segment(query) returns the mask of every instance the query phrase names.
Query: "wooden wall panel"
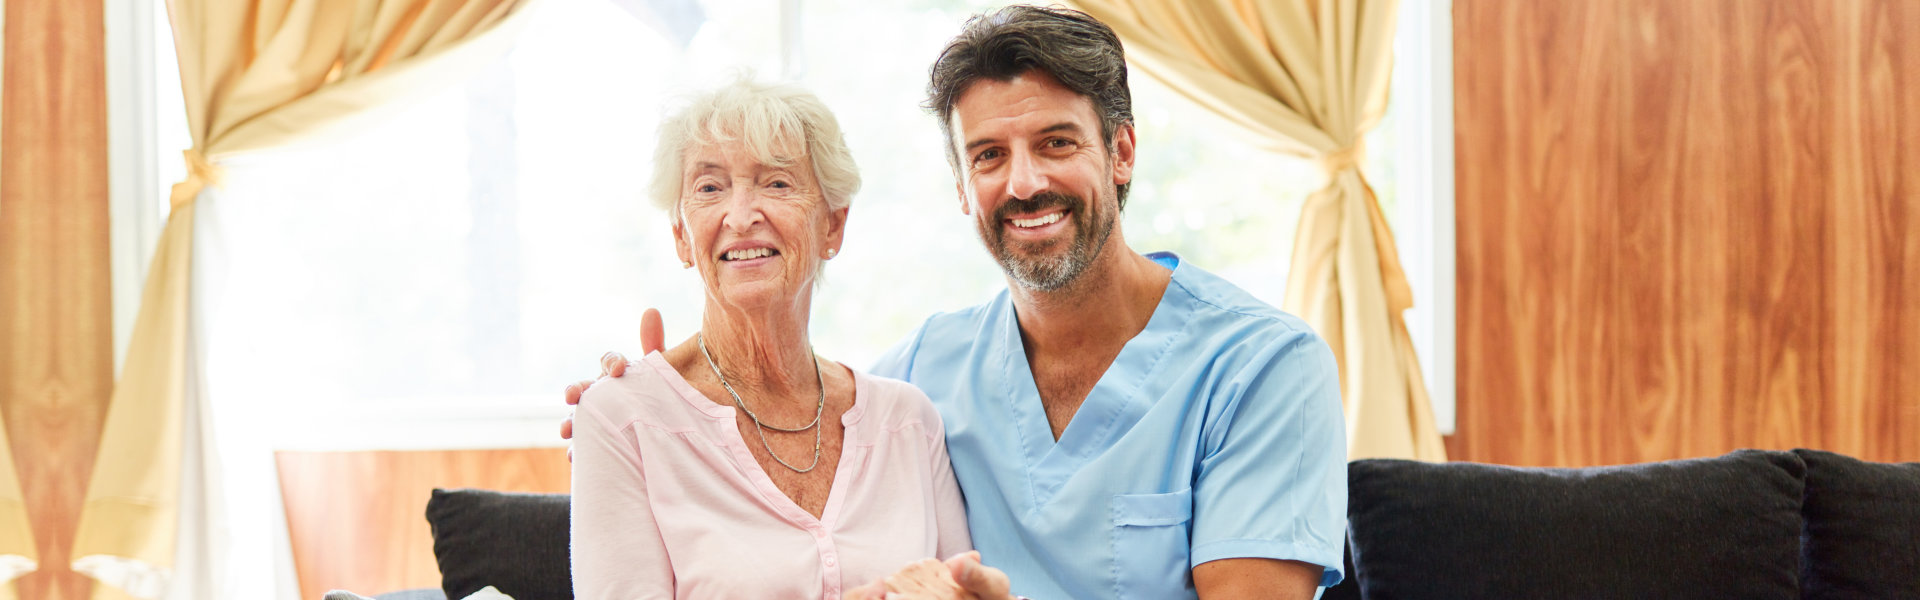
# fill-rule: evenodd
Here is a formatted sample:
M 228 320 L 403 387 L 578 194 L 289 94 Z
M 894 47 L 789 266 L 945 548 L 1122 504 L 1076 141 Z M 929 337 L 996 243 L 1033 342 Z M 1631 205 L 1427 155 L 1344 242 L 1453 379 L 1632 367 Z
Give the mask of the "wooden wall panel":
M 1454 12 L 1459 339 L 1458 424 L 1448 446 L 1453 459 L 1531 465 L 1614 464 L 1719 454 L 1735 448 L 1820 447 L 1875 460 L 1920 460 L 1920 161 L 1920 37 L 1897 33 L 1920 31 L 1920 3 L 1896 0 L 1456 0 Z
M 17 590 L 27 600 L 81 600 L 91 591 L 90 580 L 69 570 L 71 544 L 113 380 L 108 213 L 107 123 L 102 2 L 98 0 L 5 1 L 4 62 L 0 95 L 0 279 L 0 421 L 4 421 L 38 545 L 39 570 L 18 579 Z
M 345 589 L 368 595 L 402 589 L 439 587 L 440 578 L 424 513 L 433 488 L 465 487 L 528 492 L 567 492 L 570 488 L 570 465 L 564 448 L 548 449 L 387 452 L 279 452 L 277 460 L 302 598 L 318 598 L 329 589 Z
M 1457 267 L 1460 305 L 1458 432 L 1475 431 L 1473 397 L 1529 398 L 1538 402 L 1512 403 L 1501 443 L 1524 454 L 1565 461 L 1568 453 L 1589 454 L 1620 446 L 1622 431 L 1581 427 L 1600 418 L 1607 404 L 1568 399 L 1609 397 L 1613 365 L 1604 362 L 1552 361 L 1513 371 L 1479 358 L 1474 351 L 1483 340 L 1496 340 L 1511 357 L 1600 355 L 1613 344 L 1614 330 L 1583 324 L 1580 316 L 1608 311 L 1616 253 L 1604 251 L 1605 237 L 1585 235 L 1587 231 L 1613 232 L 1618 215 L 1609 206 L 1621 183 L 1611 170 L 1622 144 L 1620 128 L 1572 125 L 1613 122 L 1624 84 L 1610 64 L 1619 58 L 1618 37 L 1586 24 L 1618 20 L 1618 4 L 1570 2 L 1560 6 L 1517 2 L 1482 16 L 1487 4 L 1460 2 L 1455 12 L 1488 21 L 1487 27 L 1513 33 L 1479 41 L 1485 52 L 1512 58 L 1503 86 L 1470 85 L 1467 73 L 1456 74 L 1457 103 L 1475 108 L 1458 112 L 1458 138 L 1476 137 L 1493 151 L 1481 156 L 1461 147 L 1458 160 L 1481 168 L 1457 168 L 1460 218 Z M 1499 116 L 1550 106 L 1536 124 Z M 1486 248 L 1471 241 L 1493 237 L 1509 240 L 1509 247 Z M 1450 449 L 1449 458 L 1484 455 L 1484 448 Z M 1475 321 L 1469 312 L 1476 309 L 1513 318 Z M 1500 192 L 1476 196 L 1478 212 L 1469 212 L 1469 195 L 1489 187 Z M 1565 298 L 1565 303 L 1532 302 L 1530 298 Z M 1460 437 L 1476 444 L 1485 439 Z
M 1835 195 L 1849 200 L 1838 205 L 1832 217 L 1834 268 L 1825 274 L 1832 296 L 1834 353 L 1828 358 L 1836 397 L 1886 397 L 1878 403 L 1834 403 L 1821 407 L 1822 432 L 1835 449 L 1920 461 L 1920 40 L 1913 34 L 1920 25 L 1920 2 L 1883 1 L 1840 17 L 1843 25 L 1859 32 L 1859 41 L 1842 47 L 1838 57 L 1843 67 L 1840 88 L 1848 101 L 1837 107 L 1832 118 L 1842 140 L 1834 157 Z

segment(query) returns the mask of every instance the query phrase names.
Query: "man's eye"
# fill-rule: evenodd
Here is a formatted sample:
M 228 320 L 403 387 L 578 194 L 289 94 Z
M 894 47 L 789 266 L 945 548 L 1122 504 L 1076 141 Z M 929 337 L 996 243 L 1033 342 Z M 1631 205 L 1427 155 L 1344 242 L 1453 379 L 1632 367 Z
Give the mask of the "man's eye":
M 1071 145 L 1069 141 L 1063 138 L 1054 138 L 1047 141 L 1048 147 L 1055 148 L 1062 148 Z
M 980 162 L 994 159 L 1000 156 L 999 150 L 995 149 L 990 149 L 977 154 L 975 160 L 976 162 Z

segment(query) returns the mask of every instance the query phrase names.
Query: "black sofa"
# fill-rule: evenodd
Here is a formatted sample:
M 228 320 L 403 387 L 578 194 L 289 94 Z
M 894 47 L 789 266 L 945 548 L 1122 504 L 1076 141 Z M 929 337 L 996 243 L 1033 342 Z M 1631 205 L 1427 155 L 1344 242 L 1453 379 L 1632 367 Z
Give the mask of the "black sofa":
M 1920 600 L 1920 463 L 1870 463 L 1827 452 L 1741 450 L 1721 457 L 1578 469 L 1517 468 L 1467 463 L 1432 464 L 1393 460 L 1358 460 L 1349 464 L 1349 549 L 1346 581 L 1324 593 L 1324 599 L 1481 598 L 1802 598 L 1823 600 L 1881 598 Z M 478 490 L 435 490 L 427 511 L 447 597 L 459 599 L 489 584 L 518 600 L 571 599 L 566 550 L 566 495 L 510 494 Z
M 1358 460 L 1349 465 L 1348 579 L 1322 596 L 1327 599 L 1480 598 L 1804 598 L 1821 600 L 1883 598 L 1920 600 L 1920 464 L 1875 464 L 1828 452 L 1742 450 L 1721 457 L 1582 469 L 1515 468 L 1467 463 L 1426 464 L 1392 460 Z

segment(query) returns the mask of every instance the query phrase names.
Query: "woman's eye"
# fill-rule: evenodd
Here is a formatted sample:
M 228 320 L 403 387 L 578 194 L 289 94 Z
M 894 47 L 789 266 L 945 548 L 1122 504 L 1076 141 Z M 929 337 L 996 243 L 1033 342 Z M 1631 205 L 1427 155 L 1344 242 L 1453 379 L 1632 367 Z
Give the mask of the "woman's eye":
M 705 184 L 698 187 L 696 191 L 703 193 L 711 193 L 718 192 L 719 190 L 718 186 L 711 184 Z
M 780 189 L 785 189 L 791 187 L 787 182 L 783 181 L 774 181 L 769 186 Z

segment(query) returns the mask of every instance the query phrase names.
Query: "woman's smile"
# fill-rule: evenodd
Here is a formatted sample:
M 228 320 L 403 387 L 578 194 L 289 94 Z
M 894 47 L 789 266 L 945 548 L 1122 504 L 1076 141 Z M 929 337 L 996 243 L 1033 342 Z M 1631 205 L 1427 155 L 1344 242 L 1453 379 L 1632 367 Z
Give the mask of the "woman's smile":
M 738 243 L 719 253 L 719 260 L 729 268 L 743 268 L 756 267 L 769 264 L 781 256 L 780 251 L 769 245 L 757 243 Z

